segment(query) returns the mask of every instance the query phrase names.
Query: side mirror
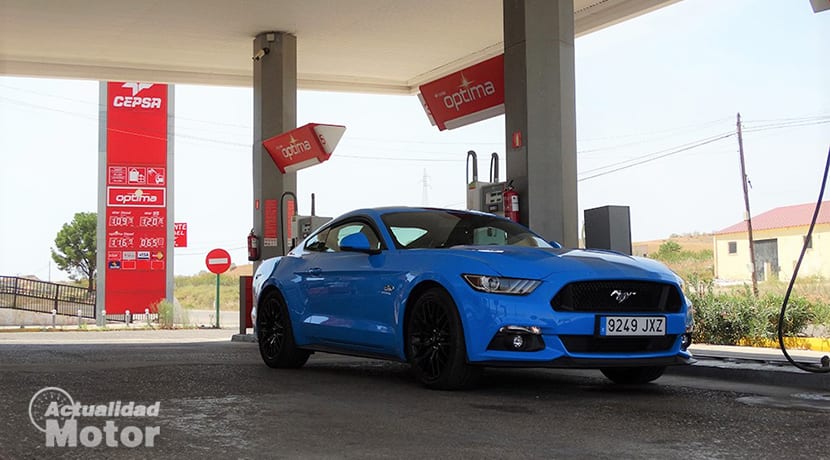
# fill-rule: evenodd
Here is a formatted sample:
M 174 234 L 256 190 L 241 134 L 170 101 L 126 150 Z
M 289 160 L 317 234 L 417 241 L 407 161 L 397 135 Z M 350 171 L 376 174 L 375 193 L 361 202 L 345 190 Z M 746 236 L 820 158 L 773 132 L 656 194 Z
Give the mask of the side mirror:
M 549 241 L 549 244 L 555 248 L 557 249 L 561 249 L 562 247 L 562 245 L 556 241 L 552 240 L 553 241 Z
M 340 248 L 342 251 L 359 252 L 370 254 L 376 254 L 381 253 L 379 249 L 371 248 L 369 241 L 365 234 L 357 232 L 349 235 L 343 238 L 340 243 Z

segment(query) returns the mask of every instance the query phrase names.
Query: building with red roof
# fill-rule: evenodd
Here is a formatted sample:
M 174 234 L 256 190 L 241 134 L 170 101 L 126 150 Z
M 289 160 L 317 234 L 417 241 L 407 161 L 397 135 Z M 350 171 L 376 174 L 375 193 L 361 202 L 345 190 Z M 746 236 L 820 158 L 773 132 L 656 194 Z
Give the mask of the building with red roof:
M 790 278 L 805 241 L 807 232 L 815 211 L 815 202 L 776 208 L 753 217 L 752 222 L 756 267 L 759 281 L 774 279 L 786 280 Z M 717 231 L 714 236 L 715 277 L 721 279 L 751 281 L 751 267 L 746 220 Z M 813 276 L 830 277 L 830 200 L 822 203 L 811 239 L 799 272 L 799 276 Z

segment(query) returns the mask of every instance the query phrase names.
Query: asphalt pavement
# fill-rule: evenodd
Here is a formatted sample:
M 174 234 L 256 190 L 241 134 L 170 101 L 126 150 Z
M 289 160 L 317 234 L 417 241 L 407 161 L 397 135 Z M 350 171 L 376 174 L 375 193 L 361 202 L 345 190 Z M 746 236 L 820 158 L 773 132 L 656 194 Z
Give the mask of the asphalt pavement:
M 613 385 L 596 371 L 549 369 L 491 369 L 476 388 L 457 392 L 432 391 L 417 385 L 404 364 L 317 353 L 301 370 L 273 370 L 262 363 L 255 343 L 230 341 L 235 329 L 145 330 L 0 332 L 0 459 L 37 458 L 411 458 L 678 458 L 689 459 L 830 458 L 823 441 L 830 430 L 830 374 L 814 376 L 785 365 L 780 351 L 695 345 L 696 365 L 673 368 L 653 384 L 634 386 Z M 50 432 L 46 422 L 53 401 L 60 401 L 51 416 L 70 403 L 103 408 L 101 414 L 79 412 L 59 419 L 66 431 Z M 822 353 L 795 351 L 797 359 L 814 363 Z M 130 406 L 131 415 L 105 413 L 108 408 Z M 141 405 L 142 416 L 131 412 Z
M 688 458 L 830 458 L 824 440 L 830 431 L 830 395 L 827 390 L 828 373 L 813 381 L 805 373 L 780 364 L 780 351 L 695 345 L 697 364 L 671 370 L 653 384 L 633 386 L 612 385 L 598 371 L 545 369 L 489 369 L 478 388 L 457 392 L 432 391 L 417 385 L 404 364 L 316 353 L 302 370 L 274 370 L 264 366 L 253 343 L 231 341 L 232 329 L 190 329 L 186 330 L 133 330 L 0 333 L 0 458 L 388 458 Z M 58 388 L 78 404 L 106 406 L 117 403 L 159 407 L 157 416 L 76 416 L 79 441 L 77 447 L 46 446 L 50 436 L 39 429 L 46 425 L 30 415 L 30 407 L 41 407 L 41 416 L 58 392 Z M 800 360 L 820 359 L 820 353 L 795 352 Z M 140 445 L 127 447 L 141 431 Z M 99 434 L 98 447 L 85 447 L 82 442 L 93 444 Z M 774 374 L 782 381 L 777 383 L 764 376 Z

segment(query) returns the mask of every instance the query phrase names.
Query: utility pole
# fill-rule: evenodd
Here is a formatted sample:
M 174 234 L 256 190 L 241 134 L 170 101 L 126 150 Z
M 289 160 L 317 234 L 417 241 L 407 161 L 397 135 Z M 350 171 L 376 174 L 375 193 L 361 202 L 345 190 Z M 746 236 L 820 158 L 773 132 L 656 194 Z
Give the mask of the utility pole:
M 745 205 L 745 220 L 747 223 L 747 227 L 749 243 L 749 248 L 752 273 L 751 274 L 753 293 L 755 297 L 759 296 L 758 285 L 753 236 L 752 224 L 748 191 L 748 183 L 746 171 L 742 138 L 741 113 L 737 113 L 737 134 L 739 149 L 742 183 Z
M 428 206 L 428 195 L 429 181 L 429 177 L 425 167 L 423 171 L 422 188 L 422 206 Z

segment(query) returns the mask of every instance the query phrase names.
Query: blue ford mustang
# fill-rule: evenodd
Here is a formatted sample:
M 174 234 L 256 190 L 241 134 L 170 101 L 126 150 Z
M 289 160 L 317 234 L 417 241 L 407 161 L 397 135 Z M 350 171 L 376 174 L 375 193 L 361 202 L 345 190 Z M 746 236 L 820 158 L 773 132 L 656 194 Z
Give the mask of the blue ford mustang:
M 484 366 L 597 368 L 615 383 L 646 383 L 661 376 L 666 366 L 692 362 L 688 349 L 693 324 L 691 306 L 681 291 L 681 280 L 661 263 L 606 251 L 557 248 L 525 227 L 504 218 L 484 213 L 443 209 L 392 207 L 352 211 L 327 223 L 284 256 L 265 260 L 254 275 L 254 318 L 261 357 L 269 367 L 282 368 L 301 367 L 313 351 L 331 352 L 408 362 L 416 378 L 426 386 L 439 389 L 463 388 L 473 383 Z

